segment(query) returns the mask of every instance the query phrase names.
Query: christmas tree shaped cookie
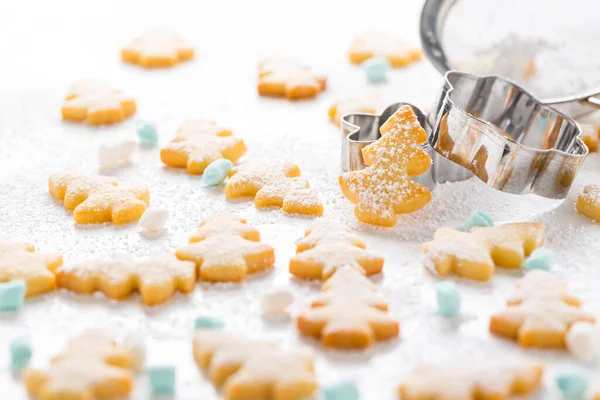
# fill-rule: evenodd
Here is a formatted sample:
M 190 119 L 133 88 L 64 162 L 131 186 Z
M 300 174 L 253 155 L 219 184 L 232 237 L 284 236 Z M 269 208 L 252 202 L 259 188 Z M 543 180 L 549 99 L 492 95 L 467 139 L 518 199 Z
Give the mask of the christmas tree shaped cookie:
M 260 63 L 259 67 L 258 88 L 258 93 L 262 96 L 286 97 L 290 99 L 312 98 L 325 89 L 326 83 L 326 78 L 315 74 L 310 68 L 291 60 L 281 59 L 268 59 Z
M 192 59 L 194 55 L 194 49 L 188 45 L 182 37 L 174 31 L 163 27 L 158 27 L 147 30 L 121 50 L 121 57 L 124 62 L 133 64 L 137 64 L 145 68 L 158 68 L 173 67 L 178 63 Z
M 201 279 L 214 282 L 238 282 L 244 280 L 247 275 L 271 268 L 275 261 L 274 249 L 270 246 L 260 242 L 260 236 L 257 230 L 247 226 L 245 220 L 230 214 L 221 214 L 203 221 L 200 225 L 198 231 L 190 237 L 190 244 L 176 250 L 176 255 L 180 260 L 193 261 L 196 265 Z
M 396 222 L 396 213 L 410 213 L 424 207 L 431 200 L 431 193 L 427 188 L 413 181 L 410 177 L 424 173 L 431 167 L 431 159 L 421 147 L 427 140 L 425 132 L 421 127 L 415 114 L 410 106 L 404 106 L 397 110 L 384 124 L 380 129 L 382 136 L 379 140 L 363 149 L 363 155 L 367 168 L 359 171 L 347 172 L 339 177 L 340 187 L 343 193 L 355 206 L 355 215 L 360 221 L 381 226 L 393 226 Z

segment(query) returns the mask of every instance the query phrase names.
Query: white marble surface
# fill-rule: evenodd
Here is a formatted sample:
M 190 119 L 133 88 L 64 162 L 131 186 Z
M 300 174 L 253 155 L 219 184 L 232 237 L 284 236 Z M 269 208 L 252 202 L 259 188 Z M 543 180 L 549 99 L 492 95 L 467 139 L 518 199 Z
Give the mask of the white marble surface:
M 487 328 L 490 314 L 500 309 L 521 273 L 498 272 L 487 284 L 457 280 L 463 297 L 464 315 L 456 321 L 445 320 L 435 313 L 435 278 L 423 270 L 419 246 L 440 226 L 456 224 L 476 209 L 487 210 L 494 219 L 504 221 L 539 221 L 547 226 L 547 245 L 559 255 L 555 271 L 565 278 L 590 311 L 600 314 L 600 274 L 597 263 L 600 226 L 576 214 L 573 203 L 584 184 L 597 182 L 600 159 L 595 153 L 588 158 L 565 204 L 559 205 L 542 199 L 511 196 L 496 192 L 475 181 L 438 186 L 429 205 L 416 213 L 399 217 L 397 226 L 388 230 L 356 223 L 351 205 L 338 190 L 340 134 L 327 120 L 327 106 L 340 93 L 367 90 L 380 90 L 386 102 L 402 100 L 428 106 L 443 79 L 425 62 L 392 73 L 387 85 L 368 86 L 361 70 L 348 63 L 345 54 L 353 35 L 361 30 L 378 26 L 417 44 L 420 1 L 325 2 L 321 1 L 195 2 L 105 1 L 94 5 L 77 1 L 38 1 L 0 2 L 0 233 L 13 239 L 32 241 L 39 249 L 62 251 L 66 264 L 123 251 L 141 256 L 181 246 L 199 221 L 217 210 L 233 210 L 261 230 L 263 240 L 277 248 L 276 268 L 238 285 L 199 284 L 195 292 L 151 309 L 142 306 L 137 294 L 122 302 L 109 301 L 102 295 L 86 297 L 60 291 L 28 301 L 20 314 L 0 314 L 0 400 L 26 399 L 22 385 L 8 373 L 8 343 L 13 334 L 28 333 L 33 339 L 35 365 L 44 365 L 70 338 L 88 327 L 105 327 L 120 335 L 139 334 L 148 343 L 148 363 L 171 363 L 177 366 L 177 400 L 215 399 L 219 396 L 194 365 L 191 350 L 193 318 L 202 313 L 224 319 L 228 329 L 259 337 L 272 337 L 291 347 L 303 344 L 315 349 L 319 382 L 325 384 L 342 379 L 356 379 L 364 399 L 393 400 L 399 379 L 419 361 L 464 362 L 471 358 L 493 360 L 495 356 L 535 356 L 548 364 L 544 390 L 534 399 L 555 399 L 554 374 L 579 365 L 564 352 L 523 350 L 513 343 L 489 335 Z M 135 138 L 135 119 L 144 118 L 155 121 L 164 144 L 185 118 L 205 117 L 232 128 L 248 145 L 247 159 L 296 162 L 325 202 L 325 217 L 339 220 L 362 236 L 371 248 L 387 258 L 383 276 L 374 279 L 390 303 L 391 314 L 401 321 L 401 338 L 363 353 L 324 351 L 316 342 L 300 339 L 292 323 L 267 323 L 260 318 L 260 294 L 275 285 L 287 286 L 297 295 L 293 313 L 301 311 L 319 285 L 292 280 L 286 268 L 295 243 L 311 219 L 286 215 L 279 210 L 257 211 L 251 202 L 226 202 L 220 188 L 206 188 L 199 178 L 162 167 L 157 149 L 139 149 L 131 164 L 114 173 L 122 181 L 149 184 L 153 205 L 169 208 L 167 231 L 157 239 L 140 236 L 138 224 L 117 228 L 110 226 L 77 227 L 68 212 L 47 194 L 47 175 L 60 171 L 96 173 L 96 154 L 101 143 Z M 85 77 L 101 78 L 136 96 L 140 112 L 122 125 L 100 128 L 63 123 L 60 119 L 60 103 L 70 82 Z M 314 101 L 294 103 L 257 97 L 255 88 L 256 64 L 262 56 L 292 55 L 329 74 L 329 89 Z M 119 62 L 119 47 L 146 28 L 156 25 L 175 27 L 198 48 L 195 61 L 164 71 L 147 71 Z M 133 399 L 149 399 L 143 379 L 138 379 Z M 600 372 L 598 367 L 586 367 L 589 372 Z

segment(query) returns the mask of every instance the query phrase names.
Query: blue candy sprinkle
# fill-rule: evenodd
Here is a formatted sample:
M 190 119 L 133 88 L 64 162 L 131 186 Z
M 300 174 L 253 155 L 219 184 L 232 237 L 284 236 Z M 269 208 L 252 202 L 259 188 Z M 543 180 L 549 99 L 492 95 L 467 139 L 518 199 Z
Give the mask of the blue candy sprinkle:
M 544 248 L 539 248 L 534 250 L 524 264 L 526 269 L 529 270 L 539 269 L 543 270 L 548 271 L 550 270 L 554 260 L 554 254 L 551 250 Z
M 202 329 L 223 329 L 225 324 L 221 321 L 217 319 L 211 317 L 205 316 L 200 316 L 196 318 L 195 323 L 195 330 Z
M 443 281 L 438 284 L 436 290 L 439 313 L 446 317 L 455 317 L 459 314 L 461 305 L 460 296 L 457 285 L 451 281 Z
M 372 58 L 365 60 L 361 65 L 367 76 L 367 80 L 372 83 L 383 82 L 387 80 L 387 74 L 391 67 L 389 62 L 385 58 L 381 57 L 372 57 Z
M 148 367 L 146 370 L 147 375 L 148 375 L 153 396 L 154 395 L 170 395 L 174 394 L 175 390 L 175 368 L 172 366 L 156 366 L 152 367 Z
M 12 370 L 18 373 L 19 372 L 28 365 L 32 355 L 32 351 L 30 343 L 28 337 L 22 336 L 23 337 L 18 337 L 12 340 L 10 344 L 11 366 Z
M 588 379 L 583 373 L 575 372 L 558 375 L 556 381 L 557 385 L 562 393 L 564 398 L 570 400 L 584 400 L 586 393 L 588 389 Z
M 322 388 L 322 400 L 359 400 L 359 392 L 354 382 L 352 381 L 343 381 L 336 384 Z
M 229 173 L 233 167 L 233 163 L 229 160 L 225 159 L 220 159 L 213 162 L 204 170 L 203 175 L 203 181 L 206 185 L 211 186 L 215 186 L 221 184 L 227 177 Z
M 474 227 L 488 227 L 493 226 L 493 221 L 490 216 L 486 213 L 479 210 L 475 210 L 471 215 L 465 222 L 462 231 L 468 232 Z
M 156 126 L 153 122 L 147 121 L 139 121 L 137 127 L 137 135 L 142 145 L 151 146 L 155 146 L 158 141 L 158 136 Z
M 26 285 L 25 281 L 19 280 L 4 283 L 0 283 L 0 311 L 15 311 L 21 309 L 24 303 L 25 296 L 26 292 Z

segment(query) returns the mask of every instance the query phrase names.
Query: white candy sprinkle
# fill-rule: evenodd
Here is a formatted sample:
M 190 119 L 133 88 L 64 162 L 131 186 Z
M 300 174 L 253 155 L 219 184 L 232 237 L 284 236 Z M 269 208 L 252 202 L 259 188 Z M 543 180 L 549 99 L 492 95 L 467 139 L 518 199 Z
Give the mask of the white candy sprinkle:
M 261 312 L 263 317 L 280 319 L 287 318 L 289 315 L 286 308 L 294 302 L 294 294 L 289 289 L 274 289 L 262 295 L 261 302 Z
M 98 165 L 101 170 L 117 168 L 129 162 L 136 148 L 136 142 L 132 140 L 125 141 L 101 145 L 98 152 Z
M 575 322 L 572 326 L 566 336 L 566 344 L 569 351 L 573 356 L 582 361 L 588 363 L 595 362 L 600 354 L 600 329 L 598 326 L 585 322 Z
M 140 339 L 138 335 L 128 334 L 125 339 L 123 343 L 124 347 L 131 352 L 132 356 L 133 365 L 136 370 L 141 370 L 144 364 L 146 356 L 146 347 L 142 339 Z
M 144 230 L 152 232 L 163 232 L 169 214 L 167 208 L 157 207 L 152 207 L 147 209 L 140 219 L 139 224 Z

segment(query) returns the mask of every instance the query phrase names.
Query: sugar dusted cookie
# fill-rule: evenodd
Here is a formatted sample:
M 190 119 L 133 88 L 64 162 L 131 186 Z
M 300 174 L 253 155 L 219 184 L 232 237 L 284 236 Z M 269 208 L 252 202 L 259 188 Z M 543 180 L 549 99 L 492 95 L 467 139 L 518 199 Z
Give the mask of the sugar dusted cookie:
M 26 283 L 26 297 L 32 297 L 53 290 L 56 286 L 54 271 L 62 265 L 62 257 L 59 253 L 43 252 L 36 252 L 34 245 L 29 243 L 17 242 L 13 242 L 0 237 L 0 282 L 6 282 L 22 280 Z
M 524 347 L 565 348 L 565 337 L 574 322 L 580 321 L 594 323 L 595 319 L 592 315 L 582 310 L 578 299 L 567 292 L 564 283 L 552 273 L 540 270 L 536 270 L 527 274 L 518 284 L 516 293 L 507 300 L 507 310 L 491 316 L 489 330 L 494 334 L 518 341 Z
M 512 223 L 503 225 L 490 227 L 475 227 L 468 233 L 459 231 L 449 228 L 439 228 L 434 235 L 434 240 L 423 244 L 423 250 L 426 254 L 424 264 L 425 268 L 439 276 L 446 276 L 454 274 L 470 279 L 482 281 L 489 280 L 494 272 L 495 265 L 506 268 L 520 268 L 525 258 L 535 250 L 543 245 L 544 239 L 544 228 L 539 223 Z
M 341 98 L 336 101 L 330 106 L 328 111 L 329 119 L 337 125 L 339 126 L 341 117 L 346 114 L 353 113 L 364 113 L 375 114 L 379 106 L 380 98 L 379 93 L 364 93 L 362 94 L 348 96 Z
M 58 286 L 83 294 L 91 294 L 97 290 L 104 292 L 109 298 L 120 300 L 126 298 L 134 291 L 139 291 L 143 302 L 149 306 L 160 304 L 165 302 L 171 298 L 176 290 L 186 293 L 193 291 L 196 280 L 196 265 L 192 262 L 178 260 L 174 255 L 166 253 L 158 253 L 147 259 L 137 260 L 125 256 L 110 262 L 87 261 L 59 268 L 56 272 Z
M 523 360 L 508 362 L 499 362 L 492 360 L 487 364 L 442 366 L 429 364 L 423 364 L 416 367 L 401 383 L 398 390 L 401 400 L 459 400 L 504 400 L 513 395 L 525 395 L 533 393 L 541 386 L 544 366 L 536 362 Z
M 275 261 L 274 249 L 270 246 L 260 242 L 260 235 L 257 230 L 246 225 L 246 221 L 231 214 L 221 214 L 201 222 L 197 231 L 190 238 L 190 244 L 176 250 L 176 255 L 180 260 L 193 261 L 198 266 L 200 279 L 215 282 L 238 282 L 244 280 L 247 275 L 271 268 Z
M 600 222 L 600 185 L 593 184 L 585 186 L 583 192 L 579 196 L 576 203 L 576 208 L 579 213 L 587 217 L 596 221 L 596 222 Z
M 130 351 L 115 343 L 111 338 L 100 332 L 90 331 L 71 341 L 65 351 L 52 359 L 47 369 L 26 369 L 23 373 L 23 381 L 30 395 L 34 398 L 41 400 L 56 400 L 71 399 L 75 400 L 100 399 L 117 399 L 126 397 L 131 393 L 133 384 L 133 358 Z
M 121 50 L 121 57 L 124 62 L 133 64 L 137 64 L 145 68 L 155 68 L 174 67 L 177 63 L 192 59 L 194 55 L 194 51 L 179 34 L 172 30 L 161 27 L 157 27 L 146 31 Z
M 74 84 L 70 87 L 61 111 L 63 119 L 78 122 L 86 122 L 92 125 L 110 124 L 120 122 L 134 114 L 136 111 L 136 102 L 132 97 L 124 95 L 121 91 L 115 89 L 101 82 L 89 79 L 80 81 Z
M 145 211 L 150 201 L 150 195 L 147 187 L 142 185 L 130 186 L 119 184 L 116 178 L 104 176 L 94 176 L 59 174 L 52 174 L 49 179 L 49 192 L 57 200 L 63 200 L 65 209 L 72 211 L 75 222 L 79 224 L 110 222 L 117 224 L 125 224 L 139 219 Z
M 308 181 L 300 176 L 300 170 L 297 165 L 289 163 L 272 165 L 257 163 L 246 163 L 234 168 L 231 172 L 225 188 L 225 195 L 229 199 L 254 195 L 256 207 L 281 207 L 284 212 L 311 215 L 323 215 L 323 205 L 315 192 L 310 189 Z
M 196 331 L 193 341 L 193 352 L 197 365 L 208 374 L 212 382 L 217 386 L 222 386 L 222 392 L 224 400 L 240 400 L 244 399 L 265 400 L 300 400 L 306 398 L 312 398 L 318 388 L 314 370 L 314 363 L 312 355 L 308 352 L 303 350 L 285 351 L 273 343 L 249 339 L 244 336 L 221 331 L 208 329 Z
M 598 147 L 598 131 L 596 127 L 592 125 L 586 124 L 580 124 L 582 132 L 581 134 L 581 138 L 588 148 L 590 152 L 596 152 Z
M 320 220 L 311 225 L 305 233 L 305 237 L 297 241 L 297 254 L 290 261 L 289 268 L 290 272 L 297 277 L 307 279 L 319 279 L 326 280 L 340 268 L 347 267 L 353 268 L 365 275 L 372 275 L 381 272 L 384 262 L 383 258 L 365 250 L 365 243 L 346 229 L 333 221 Z
M 366 32 L 356 37 L 352 43 L 349 52 L 349 58 L 352 63 L 359 64 L 368 59 L 376 56 L 386 58 L 393 67 L 404 67 L 412 63 L 420 60 L 422 56 L 422 51 L 416 48 L 412 48 L 400 40 L 386 33 L 377 31 Z
M 424 173 L 431 167 L 431 159 L 420 146 L 427 141 L 426 134 L 410 106 L 404 106 L 397 110 L 384 124 L 381 128 L 382 138 L 363 149 L 363 155 L 367 168 L 359 171 L 353 171 L 342 174 L 339 178 L 340 187 L 345 197 L 356 205 L 354 213 L 358 220 L 372 224 L 384 226 L 395 226 L 397 213 L 410 213 L 422 208 L 431 200 L 431 193 L 427 188 L 413 181 L 410 177 Z
M 263 61 L 259 64 L 258 93 L 262 96 L 286 97 L 290 99 L 313 98 L 326 88 L 326 78 L 313 73 L 310 68 L 294 61 L 283 59 L 268 59 Z
M 298 316 L 297 321 L 297 327 L 302 335 L 320 338 L 324 346 L 329 347 L 349 349 L 363 349 L 371 346 L 375 340 L 386 340 L 399 336 L 399 323 L 387 313 L 387 304 L 378 297 L 370 281 L 354 268 L 346 267 L 337 270 L 331 278 L 323 284 L 324 293 L 312 301 L 312 307 Z
M 160 155 L 162 162 L 171 167 L 180 168 L 186 168 L 189 174 L 202 174 L 208 165 L 219 159 L 227 159 L 234 163 L 245 154 L 247 149 L 243 139 L 232 136 L 231 130 L 217 126 L 214 122 L 205 120 L 188 120 L 180 127 L 172 141 L 161 149 Z

